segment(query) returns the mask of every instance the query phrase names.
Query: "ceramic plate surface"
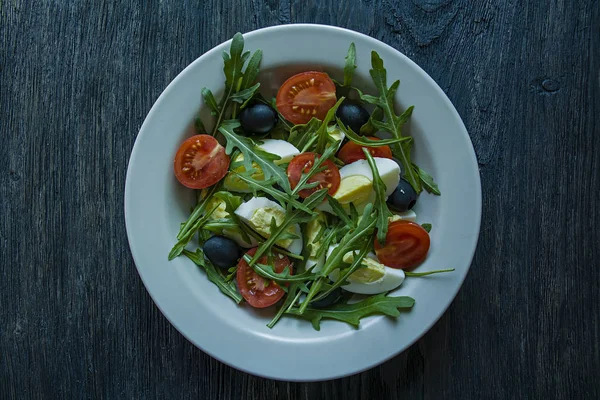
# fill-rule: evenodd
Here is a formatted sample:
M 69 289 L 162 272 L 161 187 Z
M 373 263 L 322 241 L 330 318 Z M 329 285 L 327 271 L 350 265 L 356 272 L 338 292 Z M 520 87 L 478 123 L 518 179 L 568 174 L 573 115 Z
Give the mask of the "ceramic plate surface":
M 181 222 L 185 221 L 194 202 L 194 193 L 177 182 L 173 173 L 173 158 L 181 142 L 193 133 L 190 127 L 197 112 L 201 108 L 205 121 L 211 120 L 200 97 L 201 87 L 208 87 L 219 97 L 223 89 L 222 52 L 229 49 L 230 41 L 219 45 L 197 59 L 175 78 L 159 97 L 142 125 L 131 155 L 127 173 L 125 193 L 125 215 L 130 248 L 140 276 L 156 304 L 172 324 L 189 340 L 205 352 L 225 363 L 252 374 L 276 379 L 296 381 L 325 380 L 356 373 L 381 363 L 409 347 L 439 319 L 456 295 L 469 269 L 478 239 L 481 215 L 481 191 L 478 166 L 469 136 L 456 110 L 437 84 L 417 65 L 392 47 L 362 34 L 335 27 L 302 24 L 271 27 L 244 34 L 247 50 L 263 49 L 260 81 L 264 96 L 272 97 L 286 77 L 308 69 L 325 71 L 341 80 L 345 56 L 350 42 L 356 43 L 357 67 L 354 84 L 368 93 L 375 93 L 369 75 L 371 50 L 377 51 L 384 61 L 388 76 L 388 85 L 396 79 L 401 81 L 396 100 L 398 111 L 414 105 L 415 109 L 406 131 L 414 137 L 413 160 L 434 176 L 442 193 L 441 197 L 423 193 L 416 207 L 419 223 L 432 222 L 431 250 L 425 263 L 417 271 L 456 267 L 456 272 L 421 278 L 409 278 L 392 294 L 411 296 L 416 300 L 415 308 L 396 319 L 380 316 L 363 319 L 358 330 L 338 321 L 323 320 L 320 331 L 315 331 L 309 322 L 285 317 L 272 329 L 265 327 L 274 312 L 236 305 L 219 291 L 193 263 L 183 256 L 168 263 L 167 256 L 174 243 Z

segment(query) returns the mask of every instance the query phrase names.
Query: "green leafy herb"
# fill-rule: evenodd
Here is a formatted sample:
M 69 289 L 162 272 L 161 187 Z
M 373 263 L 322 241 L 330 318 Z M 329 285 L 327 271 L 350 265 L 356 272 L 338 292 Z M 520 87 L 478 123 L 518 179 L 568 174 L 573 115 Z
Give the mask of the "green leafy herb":
M 286 313 L 311 321 L 315 330 L 320 330 L 320 321 L 323 319 L 333 319 L 345 322 L 358 329 L 360 319 L 370 315 L 379 314 L 395 317 L 400 315 L 399 310 L 407 310 L 412 308 L 414 304 L 414 299 L 407 297 L 389 297 L 384 293 L 366 298 L 356 303 L 350 304 L 337 304 L 328 309 L 319 309 L 307 308 L 303 311 L 299 308 L 292 308 Z M 302 303 L 306 304 L 306 300 Z
M 342 222 L 341 223 L 326 229 L 320 241 L 320 246 L 315 256 L 317 259 L 323 256 L 328 249 L 331 244 L 335 241 L 335 239 L 341 236 L 349 230 L 349 229 L 355 225 L 351 225 L 349 226 Z
M 258 89 L 260 85 L 260 83 L 256 83 L 256 84 L 250 87 L 231 95 L 230 98 L 231 101 L 236 102 L 242 104 L 251 99 Z
M 340 275 L 336 281 L 330 287 L 319 294 L 313 301 L 317 301 L 326 297 L 332 292 L 347 281 L 348 277 L 353 274 L 356 270 L 362 266 L 362 261 L 372 248 L 372 244 L 370 240 L 365 240 L 360 250 L 354 252 L 353 260 L 349 267 L 343 270 L 340 267 Z
M 180 231 L 177 236 L 177 239 L 180 240 L 189 235 L 191 230 L 192 234 L 197 232 L 193 230 L 195 225 L 197 221 L 202 215 L 205 211 L 208 203 L 212 195 L 220 189 L 220 184 L 218 184 L 208 189 L 203 198 L 199 200 L 187 221 L 180 227 Z
M 206 134 L 208 133 L 199 115 L 195 117 L 194 124 L 196 134 Z
M 430 233 L 432 228 L 432 224 L 428 223 L 425 223 L 421 225 L 423 228 L 424 229 L 429 233 Z
M 280 273 L 275 272 L 273 266 L 265 264 L 255 263 L 252 267 L 258 275 L 276 282 L 282 284 L 293 282 L 304 282 L 310 280 L 314 280 L 316 276 L 315 274 L 308 271 L 299 274 L 293 275 L 290 273 L 290 269 L 286 268 Z M 244 258 L 247 262 L 251 262 L 251 257 L 246 255 Z
M 430 193 L 437 195 L 441 195 L 440 191 L 432 176 L 413 163 L 414 170 L 418 175 L 424 188 Z
M 287 141 L 303 152 L 307 151 L 312 145 L 317 138 L 316 133 L 321 125 L 321 121 L 316 118 L 311 118 L 308 123 L 304 124 L 294 125 L 290 130 L 290 134 Z M 280 116 L 280 120 L 284 117 Z
M 250 52 L 244 52 L 244 40 L 241 33 L 236 33 L 233 38 L 230 46 L 229 53 L 225 52 L 223 54 L 224 65 L 223 70 L 225 77 L 225 90 L 221 100 L 217 102 L 212 92 L 207 88 L 203 88 L 201 93 L 205 103 L 211 110 L 212 114 L 217 117 L 212 135 L 215 136 L 222 122 L 225 118 L 230 108 L 231 104 L 236 104 L 231 114 L 234 119 L 237 113 L 237 104 L 241 103 L 243 107 L 252 99 L 257 92 L 260 84 L 253 84 L 257 77 L 262 56 L 262 50 L 256 50 L 246 65 L 245 71 L 244 66 L 250 55 Z
M 422 272 L 418 272 L 404 271 L 406 277 L 420 277 L 441 273 L 452 272 L 456 270 L 452 268 L 453 269 L 445 269 L 437 270 Z
M 224 135 L 227 140 L 226 149 L 226 153 L 230 155 L 235 147 L 240 150 L 244 157 L 243 162 L 246 170 L 249 171 L 253 169 L 252 161 L 256 162 L 261 168 L 266 179 L 275 177 L 278 183 L 288 194 L 291 190 L 286 172 L 280 167 L 273 163 L 280 158 L 261 149 L 250 139 L 235 133 L 234 129 L 240 126 L 239 120 L 227 120 L 219 127 L 219 131 Z
M 320 291 L 325 280 L 334 269 L 339 268 L 343 260 L 343 256 L 348 252 L 360 249 L 362 243 L 365 237 L 370 237 L 373 233 L 376 222 L 372 215 L 372 206 L 370 203 L 365 206 L 362 217 L 355 228 L 349 231 L 342 239 L 339 244 L 327 258 L 322 268 L 318 273 L 321 277 L 313 283 L 305 300 L 300 307 L 300 312 L 304 312 L 311 301 Z
M 341 104 L 345 98 L 341 97 L 331 109 L 330 108 L 316 133 L 317 140 L 315 146 L 314 151 L 319 154 L 323 154 L 326 149 L 327 145 L 335 143 L 337 141 L 329 134 L 328 129 L 329 123 L 334 120 L 336 111 Z
M 373 147 L 377 147 L 394 144 L 410 140 L 411 138 L 407 137 L 393 138 L 390 139 L 374 140 L 368 138 L 357 134 L 350 128 L 344 125 L 342 121 L 337 117 L 337 123 L 339 127 L 344 133 L 348 139 L 357 144 L 363 146 Z
M 369 71 L 373 81 L 379 92 L 379 97 L 361 94 L 362 100 L 375 105 L 381 108 L 385 117 L 385 121 L 370 120 L 374 128 L 387 131 L 395 138 L 402 138 L 401 127 L 408 119 L 412 111 L 412 106 L 399 116 L 396 115 L 394 107 L 394 97 L 400 83 L 397 79 L 388 89 L 387 82 L 387 72 L 384 66 L 383 61 L 375 51 L 372 51 L 371 56 L 372 69 Z M 393 154 L 402 163 L 406 179 L 413 187 L 417 193 L 420 193 L 421 187 L 419 178 L 414 172 L 410 158 L 410 149 L 412 141 L 406 141 L 401 144 L 394 144 L 391 146 Z
M 379 174 L 377 167 L 373 158 L 367 149 L 363 148 L 363 152 L 365 155 L 372 172 L 373 178 L 373 189 L 375 193 L 375 199 L 374 206 L 377 213 L 376 223 L 377 233 L 377 239 L 381 245 L 384 245 L 388 229 L 389 218 L 393 216 L 388 207 L 386 201 L 386 186 Z
M 235 230 L 239 225 L 230 218 L 222 218 L 220 219 L 212 219 L 208 221 L 203 225 L 203 229 L 216 233 L 221 233 L 224 229 L 231 230 Z
M 238 267 L 236 266 L 235 266 L 228 269 L 228 274 L 225 278 L 225 282 L 229 282 L 233 281 L 234 277 L 236 276 Z
M 196 221 L 194 225 L 190 231 L 177 242 L 172 249 L 169 254 L 168 259 L 170 261 L 179 256 L 191 240 L 194 235 L 210 218 L 212 214 L 216 209 L 218 205 L 216 205 L 208 211 L 200 218 Z
M 241 197 L 237 196 L 225 191 L 221 191 L 214 194 L 214 198 L 215 197 L 223 201 L 225 205 L 226 211 L 229 215 L 229 218 L 234 222 L 236 227 L 232 229 L 239 233 L 244 241 L 251 244 L 251 240 L 248 234 L 243 228 L 243 224 L 235 212 L 235 211 L 242 203 Z
M 354 42 L 352 42 L 349 47 L 347 55 L 345 58 L 344 75 L 344 79 L 343 86 L 349 87 L 352 83 L 354 72 L 357 66 L 355 65 L 356 55 L 356 50 Z
M 300 179 L 293 190 L 292 195 L 298 194 L 301 190 L 308 189 L 310 184 L 309 181 L 312 177 L 323 170 L 322 167 L 323 163 L 337 151 L 337 147 L 329 147 L 324 150 L 325 151 L 318 154 L 323 154 L 319 157 L 315 157 L 314 163 L 310 169 L 307 173 L 302 173 Z M 314 183 L 318 185 L 317 181 Z
M 238 305 L 243 300 L 242 296 L 238 293 L 234 282 L 227 282 L 221 273 L 215 269 L 215 267 L 209 261 L 205 259 L 204 255 L 201 249 L 197 249 L 195 253 L 187 250 L 183 250 L 183 254 L 187 256 L 190 260 L 205 271 L 209 280 L 215 284 L 223 293 L 233 299 Z
M 302 292 L 298 290 L 299 288 L 297 283 L 292 283 L 288 289 L 283 305 L 279 309 L 277 313 L 271 321 L 266 326 L 272 329 L 279 320 L 287 310 L 291 308 L 298 300 Z
M 258 180 L 252 177 L 253 172 L 255 171 L 252 170 L 240 173 L 232 171 L 238 178 L 248 184 L 252 188 L 263 192 L 270 195 L 282 205 L 285 209 L 289 203 L 289 205 L 306 212 L 310 214 L 314 214 L 313 212 L 300 202 L 293 197 L 274 188 L 274 185 L 280 182 L 275 178 L 264 180 Z
M 384 117 L 382 108 L 376 107 L 371 114 L 369 121 L 360 128 L 360 134 L 367 136 L 372 136 L 379 130 L 374 125 L 381 122 Z
M 289 227 L 295 224 L 306 222 L 314 217 L 301 210 L 291 210 L 289 208 L 285 218 L 280 225 L 271 230 L 271 236 L 263 243 L 259 246 L 255 254 L 249 264 L 251 266 L 255 264 L 260 258 L 270 250 L 272 246 L 288 233 L 287 231 Z M 327 193 L 327 189 L 323 189 L 313 193 L 304 200 L 304 205 L 310 209 L 312 209 L 322 202 Z
M 332 196 L 328 195 L 327 197 L 327 201 L 330 206 L 337 217 L 341 219 L 348 227 L 355 227 L 355 220 L 351 219 L 343 208 L 341 204 Z

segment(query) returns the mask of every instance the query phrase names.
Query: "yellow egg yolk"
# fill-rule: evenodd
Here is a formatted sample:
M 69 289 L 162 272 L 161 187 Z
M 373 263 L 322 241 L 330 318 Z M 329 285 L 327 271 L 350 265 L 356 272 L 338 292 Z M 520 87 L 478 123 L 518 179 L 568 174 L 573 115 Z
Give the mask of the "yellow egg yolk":
M 362 175 L 352 175 L 341 180 L 339 188 L 333 197 L 342 204 L 347 204 L 351 202 L 356 205 L 361 204 L 368 200 L 370 195 L 373 191 L 372 186 L 372 181 Z
M 285 220 L 285 213 L 277 208 L 269 207 L 256 209 L 249 221 L 255 230 L 263 236 L 269 238 L 271 234 L 271 222 L 274 217 L 277 227 Z M 276 242 L 277 245 L 286 248 L 292 243 L 292 239 L 286 239 Z M 295 227 L 291 226 L 287 231 L 293 234 L 295 233 Z

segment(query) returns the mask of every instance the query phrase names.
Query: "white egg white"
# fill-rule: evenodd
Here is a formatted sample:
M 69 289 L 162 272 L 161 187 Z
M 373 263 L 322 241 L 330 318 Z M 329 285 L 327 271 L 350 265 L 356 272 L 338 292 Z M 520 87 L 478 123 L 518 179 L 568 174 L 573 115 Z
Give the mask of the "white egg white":
M 257 147 L 269 153 L 276 155 L 281 158 L 273 163 L 280 164 L 288 162 L 294 157 L 300 153 L 298 149 L 290 143 L 284 140 L 274 139 L 263 139 L 262 142 L 264 142 Z
M 393 290 L 401 285 L 405 278 L 404 270 L 396 269 L 384 266 L 384 276 L 378 280 L 370 283 L 355 282 L 350 278 L 347 280 L 351 283 L 342 286 L 342 289 L 353 293 L 362 294 L 377 294 Z M 330 279 L 336 281 L 339 277 L 339 270 L 336 270 L 329 275 Z M 326 253 L 328 258 L 337 246 L 337 245 L 331 245 Z M 379 262 L 375 254 L 370 253 L 365 257 L 368 257 L 375 261 Z
M 394 213 L 394 217 L 390 217 L 390 222 L 396 221 L 399 220 L 405 220 L 413 222 L 416 222 L 417 215 L 416 214 L 413 210 L 407 210 L 407 211 L 399 213 Z
M 235 214 L 239 216 L 246 223 L 251 227 L 256 228 L 256 226 L 252 220 L 255 214 L 258 210 L 271 208 L 278 210 L 284 214 L 285 214 L 285 209 L 275 202 L 264 197 L 253 197 L 248 201 L 243 203 L 235 210 Z M 301 231 L 299 226 L 297 223 L 294 227 L 294 233 L 300 237 L 296 239 L 292 239 L 291 243 L 286 248 L 289 252 L 296 254 L 301 254 L 303 246 L 303 241 L 301 237 Z
M 386 187 L 386 198 L 395 190 L 400 180 L 400 168 L 395 161 L 387 158 L 373 157 L 379 174 Z M 341 179 L 355 175 L 362 175 L 372 182 L 373 178 L 372 171 L 367 160 L 359 160 L 346 165 L 339 170 Z

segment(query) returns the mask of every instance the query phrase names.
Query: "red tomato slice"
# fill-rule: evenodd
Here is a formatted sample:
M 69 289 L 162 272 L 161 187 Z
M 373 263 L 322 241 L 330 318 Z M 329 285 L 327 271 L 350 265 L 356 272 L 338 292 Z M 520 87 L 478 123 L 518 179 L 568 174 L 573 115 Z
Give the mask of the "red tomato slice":
M 335 85 L 328 75 L 322 72 L 310 71 L 295 75 L 286 80 L 280 88 L 277 94 L 276 101 L 276 107 L 285 119 L 295 124 L 305 124 L 313 117 L 323 120 L 327 113 L 336 103 L 336 90 Z
M 227 173 L 229 167 L 230 159 L 226 154 L 223 146 L 219 144 L 215 138 L 209 135 L 202 134 L 191 137 L 182 143 L 177 152 L 174 162 L 174 166 L 175 174 L 180 183 L 187 187 L 194 189 L 201 189 L 209 187 L 215 184 L 223 178 Z
M 333 196 L 339 187 L 341 179 L 337 166 L 330 160 L 326 160 L 321 166 L 326 168 L 309 179 L 308 183 L 319 182 L 319 184 L 313 188 L 309 189 L 303 189 L 298 193 L 300 197 L 305 198 L 317 191 L 324 188 L 328 188 L 328 193 Z M 314 164 L 315 158 L 320 156 L 315 153 L 307 152 L 295 156 L 290 162 L 287 169 L 287 173 L 292 189 L 294 189 L 300 180 L 303 172 L 307 173 Z
M 430 247 L 430 237 L 426 230 L 418 224 L 408 221 L 401 220 L 393 222 L 389 225 L 385 245 L 381 246 L 376 238 L 374 246 L 377 257 L 381 263 L 392 268 L 403 269 L 408 269 L 417 266 L 425 260 Z
M 364 148 L 368 149 L 368 150 L 373 157 L 376 157 L 392 159 L 392 153 L 390 148 L 388 145 L 375 147 L 361 146 L 355 143 L 350 141 L 344 145 L 341 149 L 338 154 L 338 158 L 342 160 L 346 164 L 347 164 L 363 159 L 367 159 L 362 149 Z M 368 139 L 375 140 L 381 140 L 376 137 L 367 137 Z
M 263 308 L 268 307 L 278 302 L 284 295 L 284 290 L 275 282 L 266 280 L 255 272 L 242 257 L 238 263 L 236 277 L 238 289 L 243 297 L 252 307 L 259 308 Z M 279 254 L 273 254 L 274 270 L 279 273 L 289 266 L 291 271 L 293 265 L 286 256 Z M 268 264 L 268 257 L 265 255 L 257 261 L 261 264 Z M 253 257 L 258 248 L 252 248 L 245 253 Z

